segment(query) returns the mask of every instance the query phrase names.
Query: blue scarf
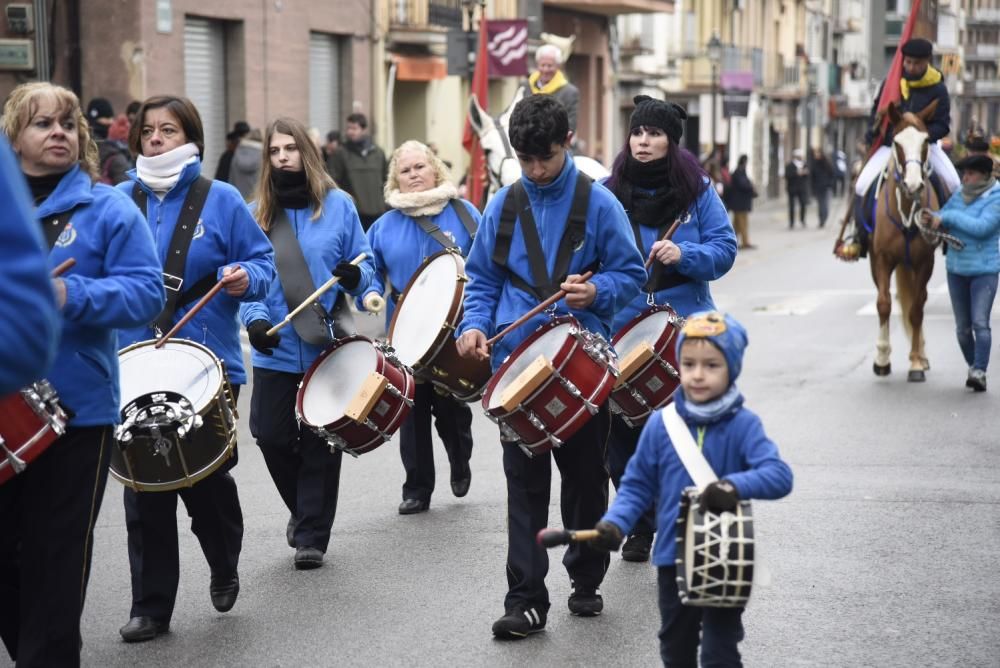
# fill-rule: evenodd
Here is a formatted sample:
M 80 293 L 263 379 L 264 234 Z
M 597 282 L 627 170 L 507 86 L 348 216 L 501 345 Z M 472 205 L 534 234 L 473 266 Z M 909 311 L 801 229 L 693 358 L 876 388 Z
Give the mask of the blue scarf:
M 697 425 L 705 425 L 715 423 L 734 415 L 741 409 L 744 401 L 743 396 L 734 383 L 729 386 L 726 392 L 717 398 L 705 403 L 693 403 L 686 400 L 682 388 L 678 388 L 674 399 L 678 412 L 686 422 L 692 422 Z

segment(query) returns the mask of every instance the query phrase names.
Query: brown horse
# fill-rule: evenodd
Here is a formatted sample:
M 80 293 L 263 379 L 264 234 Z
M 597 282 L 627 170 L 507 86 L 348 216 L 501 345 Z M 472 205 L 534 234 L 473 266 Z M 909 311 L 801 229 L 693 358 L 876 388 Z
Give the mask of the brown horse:
M 904 327 L 911 341 L 909 382 L 923 382 L 929 366 L 924 347 L 923 326 L 924 307 L 927 299 L 927 285 L 933 272 L 935 247 L 919 231 L 921 209 L 939 209 L 938 198 L 929 180 L 930 171 L 928 157 L 930 142 L 925 123 L 934 115 L 937 105 L 936 100 L 918 113 L 901 113 L 894 104 L 887 110 L 893 129 L 893 143 L 888 164 L 880 179 L 874 229 L 871 242 L 870 261 L 872 276 L 878 290 L 877 307 L 880 325 L 873 368 L 876 375 L 882 376 L 890 374 L 889 318 L 891 309 L 890 279 L 894 271 Z

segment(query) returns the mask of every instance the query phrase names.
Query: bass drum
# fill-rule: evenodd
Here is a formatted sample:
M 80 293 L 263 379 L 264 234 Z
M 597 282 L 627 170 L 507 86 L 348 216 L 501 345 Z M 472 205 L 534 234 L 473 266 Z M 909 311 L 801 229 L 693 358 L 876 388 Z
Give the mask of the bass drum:
M 171 339 L 160 349 L 155 348 L 156 340 L 140 342 L 119 351 L 122 423 L 116 431 L 117 446 L 111 452 L 111 473 L 114 478 L 138 492 L 168 491 L 191 486 L 212 473 L 233 455 L 237 434 L 236 402 L 222 361 L 204 346 L 184 339 Z

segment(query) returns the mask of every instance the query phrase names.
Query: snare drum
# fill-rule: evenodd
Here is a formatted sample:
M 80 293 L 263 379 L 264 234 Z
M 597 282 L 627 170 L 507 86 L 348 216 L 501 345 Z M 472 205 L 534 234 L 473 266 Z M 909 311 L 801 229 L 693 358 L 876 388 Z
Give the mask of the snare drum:
M 296 413 L 298 419 L 327 441 L 332 448 L 337 448 L 355 456 L 371 451 L 390 439 L 408 415 L 413 403 L 415 383 L 411 374 L 394 356 L 391 348 L 383 344 L 376 344 L 361 335 L 339 339 L 321 353 L 305 374 L 297 392 Z
M 682 603 L 689 606 L 712 607 L 745 607 L 749 599 L 753 578 L 754 556 L 754 537 L 752 511 L 750 501 L 741 499 L 734 512 L 713 513 L 700 511 L 700 496 L 696 488 L 690 487 L 682 492 L 677 523 L 676 549 L 677 585 Z
M 119 354 L 122 423 L 116 431 L 117 447 L 112 449 L 110 471 L 114 478 L 138 492 L 168 491 L 191 486 L 212 473 L 233 455 L 236 439 L 236 404 L 223 362 L 204 346 L 185 339 L 170 339 L 161 349 L 155 349 L 156 340 L 139 342 L 121 350 Z
M 56 392 L 48 381 L 42 380 L 0 399 L 0 485 L 20 473 L 58 438 L 65 433 L 68 417 L 58 402 Z
M 412 369 L 415 376 L 433 383 L 436 387 L 462 401 L 474 401 L 480 397 L 491 374 L 489 360 L 476 360 L 462 357 L 458 355 L 454 333 L 463 316 L 464 287 L 468 279 L 464 272 L 465 262 L 458 252 L 447 250 L 435 254 L 426 259 L 412 276 L 395 310 L 388 332 L 388 340 L 400 362 Z
M 617 373 L 614 351 L 603 338 L 584 329 L 576 319 L 570 316 L 562 316 L 544 324 L 517 347 L 494 375 L 487 386 L 482 401 L 486 415 L 500 426 L 502 439 L 520 442 L 521 447 L 531 454 L 541 454 L 561 445 L 584 425 L 599 409 L 611 392 Z
M 610 398 L 610 409 L 619 416 L 631 427 L 639 426 L 654 411 L 668 404 L 680 383 L 676 346 L 676 338 L 683 321 L 670 306 L 658 306 L 648 309 L 630 321 L 613 337 L 612 341 L 620 361 L 619 367 L 620 375 Z

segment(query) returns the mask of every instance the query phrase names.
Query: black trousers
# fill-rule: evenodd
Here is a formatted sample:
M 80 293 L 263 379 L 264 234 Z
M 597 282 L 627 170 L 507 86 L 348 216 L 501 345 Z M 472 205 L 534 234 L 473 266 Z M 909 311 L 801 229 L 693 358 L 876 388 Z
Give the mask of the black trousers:
M 452 481 L 464 479 L 470 475 L 469 461 L 471 457 L 473 444 L 471 432 L 472 412 L 468 405 L 451 397 L 438 393 L 431 384 L 422 382 L 416 384 L 414 403 L 409 415 L 400 428 L 400 453 L 406 476 L 402 489 L 403 499 L 411 498 L 429 502 L 435 486 L 435 470 L 431 421 L 433 415 L 435 428 L 443 444 L 449 460 Z
M 256 368 L 252 369 L 254 386 L 251 398 L 250 429 L 263 455 L 269 472 L 282 499 L 295 520 L 294 539 L 297 547 L 312 547 L 326 552 L 337 507 L 342 456 L 342 450 L 331 450 L 324 440 L 307 427 L 300 427 L 295 418 L 295 405 L 297 388 L 304 375 Z
M 608 449 L 608 465 L 611 479 L 617 491 L 620 487 L 620 482 L 630 459 L 637 449 L 638 442 L 643 426 L 630 427 L 616 414 L 612 418 Z M 632 534 L 655 534 L 655 526 L 654 509 L 652 506 L 643 513 L 632 530 Z
M 795 215 L 794 216 L 796 200 L 799 204 L 800 222 L 803 227 L 805 226 L 805 214 L 808 197 L 807 192 L 799 192 L 795 193 L 789 192 L 788 197 L 789 229 L 794 227 Z
M 213 578 L 228 578 L 237 573 L 244 528 L 236 483 L 229 471 L 237 464 L 237 456 L 235 452 L 233 458 L 190 488 L 158 492 L 136 492 L 126 486 L 124 500 L 132 590 L 131 617 L 148 616 L 165 623 L 170 621 L 175 604 L 180 572 L 177 524 L 177 498 L 182 499 L 191 521 L 191 529 L 199 541 Z M 238 399 L 240 386 L 233 386 L 234 393 Z
M 109 471 L 110 449 L 113 445 L 111 426 L 70 428 L 21 473 L 0 486 L 0 634 L 10 656 L 21 666 L 79 666 L 81 642 L 80 619 L 83 609 L 92 553 L 93 531 L 99 512 Z
M 502 442 L 504 471 L 506 476 L 508 495 L 508 555 L 506 568 L 509 590 L 505 599 L 505 608 L 508 612 L 516 605 L 536 606 L 548 610 L 549 598 L 544 582 L 548 569 L 548 552 L 536 543 L 537 532 L 547 526 L 551 481 L 551 463 L 554 458 L 561 475 L 560 508 L 564 527 L 571 529 L 591 529 L 600 519 L 608 508 L 608 472 L 605 462 L 610 416 L 606 403 L 576 434 L 551 452 L 529 458 L 516 442 Z M 599 587 L 610 563 L 609 553 L 595 550 L 585 543 L 572 543 L 565 553 L 563 563 L 573 584 L 588 587 Z

